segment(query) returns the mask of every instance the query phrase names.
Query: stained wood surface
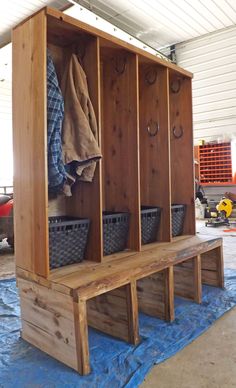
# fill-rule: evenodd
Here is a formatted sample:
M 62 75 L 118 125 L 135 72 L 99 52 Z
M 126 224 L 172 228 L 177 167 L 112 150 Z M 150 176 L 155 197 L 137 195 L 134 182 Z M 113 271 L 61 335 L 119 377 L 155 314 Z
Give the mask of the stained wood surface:
M 102 95 L 103 109 L 102 136 L 103 142 L 102 146 L 103 154 L 103 180 L 105 200 L 104 206 L 104 210 L 121 212 L 124 211 L 130 212 L 130 223 L 128 245 L 130 249 L 140 250 L 140 195 L 139 172 L 139 149 L 138 126 L 138 65 L 136 56 L 125 52 L 113 53 L 109 57 L 103 57 L 103 78 Z
M 141 180 L 140 184 L 141 190 L 141 204 L 149 206 L 158 206 L 162 209 L 160 226 L 158 235 L 155 237 L 159 241 L 170 241 L 171 237 L 170 229 L 170 208 L 171 204 L 170 191 L 170 165 L 169 142 L 169 79 L 167 70 L 151 63 L 147 64 L 139 65 L 139 95 L 140 101 L 139 105 L 140 125 L 140 166 Z M 153 135 L 156 132 L 155 136 L 150 135 L 148 128 Z
M 95 263 L 86 261 L 79 264 L 75 264 L 57 269 L 53 270 L 48 280 L 31 273 L 20 268 L 17 268 L 17 275 L 38 282 L 42 282 L 45 286 L 50 287 L 60 292 L 72 295 L 76 298 L 88 299 L 129 283 L 131 277 L 134 279 L 139 279 L 184 261 L 213 249 L 218 248 L 222 245 L 222 239 L 203 236 L 189 236 L 189 237 L 177 239 L 172 243 L 167 243 L 157 244 L 152 249 L 129 256 L 106 261 L 105 263 Z M 221 260 L 221 266 L 223 265 Z
M 63 295 L 40 285 L 18 278 L 18 285 L 20 294 L 22 325 L 22 336 L 25 340 L 74 369 L 78 370 L 76 349 L 75 334 L 73 306 L 73 299 L 67 295 Z
M 170 321 L 169 320 L 174 320 L 173 290 L 173 277 L 171 280 L 169 277 L 170 275 L 169 268 L 144 278 L 137 281 L 138 301 L 139 310 L 145 314 Z
M 13 31 L 13 131 L 14 163 L 14 211 L 16 264 L 26 270 L 34 272 L 39 275 L 47 277 L 49 270 L 48 243 L 47 184 L 47 142 L 46 101 L 46 19 L 45 12 L 41 11 L 33 18 L 22 24 Z
M 222 245 L 221 245 L 213 250 L 212 250 L 201 255 L 201 271 L 202 281 L 205 285 L 206 284 L 223 288 L 224 286 L 224 274 L 223 253 L 223 249 Z
M 197 303 L 201 303 L 202 290 L 201 271 L 201 259 L 200 255 L 196 256 L 196 257 L 192 258 L 187 261 L 175 266 L 174 267 L 174 286 L 175 294 L 182 297 L 196 301 Z
M 138 327 L 138 314 L 136 290 L 136 284 L 128 285 L 122 287 L 91 299 L 87 301 L 88 319 L 88 324 L 92 327 L 105 333 L 129 342 L 135 344 L 137 344 L 139 340 Z
M 150 250 L 138 253 L 127 258 L 123 258 L 104 263 L 91 265 L 84 263 L 73 265 L 70 274 L 68 267 L 65 269 L 57 270 L 50 278 L 51 286 L 61 292 L 70 293 L 72 288 L 77 296 L 83 299 L 88 299 L 92 297 L 129 283 L 132 276 L 132 278 L 137 280 L 174 265 L 208 251 L 221 246 L 222 242 L 221 238 L 204 237 L 195 236 L 184 239 L 181 239 L 173 243 L 163 244 L 163 248 L 159 248 L 157 243 L 157 247 Z
M 195 235 L 195 213 L 194 174 L 193 141 L 192 110 L 192 97 L 191 80 L 184 77 L 180 77 L 176 74 L 170 71 L 170 92 L 169 96 L 170 100 L 170 144 L 171 166 L 171 202 L 177 204 L 186 204 L 187 206 L 183 233 Z M 178 92 L 173 92 L 171 88 L 179 82 L 180 88 Z M 182 137 L 177 137 L 181 135 L 181 131 L 183 132 Z M 177 138 L 175 137 L 174 132 L 176 133 Z

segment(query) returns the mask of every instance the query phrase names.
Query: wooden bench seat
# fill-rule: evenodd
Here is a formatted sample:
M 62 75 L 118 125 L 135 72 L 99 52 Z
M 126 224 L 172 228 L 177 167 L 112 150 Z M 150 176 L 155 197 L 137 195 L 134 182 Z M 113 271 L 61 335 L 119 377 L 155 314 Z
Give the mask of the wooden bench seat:
M 140 252 L 117 255 L 107 258 L 104 263 L 85 262 L 58 269 L 52 271 L 48 279 L 43 278 L 17 267 L 18 284 L 21 295 L 22 323 L 22 334 L 23 338 L 83 374 L 87 374 L 90 370 L 88 336 L 88 325 L 109 334 L 135 344 L 139 343 L 138 310 L 150 315 L 169 320 L 174 320 L 174 293 L 201 302 L 201 282 L 216 286 L 223 287 L 223 272 L 222 239 L 218 238 L 193 236 L 184 238 L 178 238 L 172 243 L 163 243 L 152 245 Z

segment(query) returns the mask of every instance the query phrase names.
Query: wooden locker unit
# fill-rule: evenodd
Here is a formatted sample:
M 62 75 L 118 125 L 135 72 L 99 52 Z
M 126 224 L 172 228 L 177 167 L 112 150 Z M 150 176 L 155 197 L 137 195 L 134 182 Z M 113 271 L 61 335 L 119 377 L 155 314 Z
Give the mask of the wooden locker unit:
M 138 310 L 170 320 L 174 320 L 174 267 L 187 260 L 198 260 L 198 265 L 178 267 L 178 290 L 200 302 L 201 280 L 200 273 L 201 255 L 213 250 L 210 256 L 211 271 L 210 278 L 204 268 L 204 281 L 211 279 L 211 285 L 223 286 L 222 239 L 200 238 L 195 236 L 191 89 L 191 73 L 53 9 L 45 8 L 23 22 L 13 30 L 13 116 L 14 138 L 14 209 L 16 266 L 21 301 L 23 338 L 83 374 L 89 373 L 88 325 L 137 345 L 139 340 L 138 319 Z M 93 183 L 80 182 L 73 187 L 73 197 L 53 199 L 48 197 L 47 176 L 47 103 L 46 61 L 47 48 L 50 50 L 60 82 L 65 65 L 72 52 L 80 56 L 87 76 L 89 92 L 98 122 L 98 138 L 103 157 L 97 164 Z M 53 215 L 66 215 L 90 218 L 91 225 L 85 258 L 83 262 L 49 270 L 49 236 L 48 217 Z M 130 225 L 127 250 L 108 256 L 103 255 L 103 210 L 130 212 Z M 141 246 L 141 205 L 160 206 L 162 210 L 160 229 L 155 243 Z M 187 204 L 187 210 L 183 236 L 172 238 L 171 203 Z M 185 281 L 189 273 L 191 281 Z

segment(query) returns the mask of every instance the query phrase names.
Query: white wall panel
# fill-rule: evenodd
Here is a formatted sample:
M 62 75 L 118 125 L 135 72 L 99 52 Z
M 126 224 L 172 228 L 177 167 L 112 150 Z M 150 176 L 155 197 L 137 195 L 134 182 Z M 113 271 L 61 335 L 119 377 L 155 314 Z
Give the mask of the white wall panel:
M 12 185 L 13 169 L 13 163 L 12 140 L 12 89 L 11 80 L 0 81 L 0 140 L 1 138 L 0 145 L 0 185 Z
M 199 139 L 204 139 L 208 140 L 234 138 L 236 137 L 236 26 L 228 28 L 176 45 L 177 64 L 194 73 L 193 86 L 193 116 L 194 136 L 196 144 Z

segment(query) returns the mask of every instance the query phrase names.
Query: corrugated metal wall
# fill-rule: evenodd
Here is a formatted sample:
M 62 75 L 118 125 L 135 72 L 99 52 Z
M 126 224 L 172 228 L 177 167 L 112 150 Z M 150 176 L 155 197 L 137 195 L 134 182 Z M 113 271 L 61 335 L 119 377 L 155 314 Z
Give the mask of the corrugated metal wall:
M 217 139 L 226 140 L 236 136 L 236 27 L 229 28 L 183 43 L 176 45 L 177 64 L 194 73 L 193 86 L 193 112 L 194 132 L 195 144 L 200 139 L 213 140 Z

